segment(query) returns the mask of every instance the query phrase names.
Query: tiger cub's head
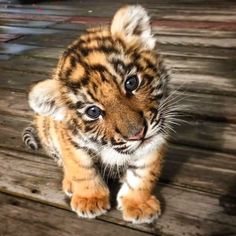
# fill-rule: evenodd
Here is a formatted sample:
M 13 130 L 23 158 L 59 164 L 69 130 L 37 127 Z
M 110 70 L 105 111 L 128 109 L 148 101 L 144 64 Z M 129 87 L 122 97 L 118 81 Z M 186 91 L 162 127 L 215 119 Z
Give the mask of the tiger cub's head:
M 64 53 L 59 62 L 55 77 L 37 84 L 33 87 L 29 95 L 30 106 L 41 115 L 49 115 L 65 123 L 72 136 L 99 147 L 111 148 L 119 153 L 130 154 L 142 149 L 154 140 L 160 140 L 164 139 L 165 114 L 161 112 L 162 103 L 165 98 L 165 87 L 167 76 L 161 62 L 155 52 L 155 39 L 151 30 L 150 20 L 145 9 L 138 5 L 123 7 L 117 11 L 109 27 L 102 27 L 89 30 L 70 46 Z

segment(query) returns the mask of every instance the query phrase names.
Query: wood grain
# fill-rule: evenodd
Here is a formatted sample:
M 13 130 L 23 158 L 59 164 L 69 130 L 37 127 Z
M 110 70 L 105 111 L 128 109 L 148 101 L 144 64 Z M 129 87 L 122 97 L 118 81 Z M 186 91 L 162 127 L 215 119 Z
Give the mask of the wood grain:
M 235 217 L 227 215 L 223 206 L 219 205 L 219 199 L 212 195 L 204 194 L 195 191 L 178 188 L 169 187 L 165 185 L 159 185 L 156 193 L 162 201 L 164 205 L 163 216 L 153 227 L 142 225 L 135 225 L 127 224 L 121 220 L 121 214 L 113 209 L 108 215 L 98 218 L 114 223 L 128 226 L 134 228 L 152 233 L 159 232 L 166 234 L 175 232 L 177 236 L 186 233 L 188 236 L 190 233 L 207 235 L 218 232 L 228 232 L 235 233 Z M 0 173 L 2 177 L 0 180 L 0 190 L 7 193 L 19 196 L 37 201 L 64 209 L 69 209 L 63 194 L 60 190 L 61 172 L 52 160 L 47 158 L 15 151 L 0 149 L 0 162 L 2 167 Z M 14 171 L 9 171 L 14 164 Z M 187 211 L 191 208 L 191 212 Z M 6 162 L 6 157 L 9 161 Z
M 26 150 L 21 141 L 21 132 L 31 119 L 32 113 L 27 104 L 26 92 L 32 82 L 50 78 L 59 57 L 67 46 L 90 26 L 109 23 L 113 14 L 118 7 L 130 3 L 137 4 L 136 0 L 118 0 L 112 3 L 108 0 L 66 1 L 50 1 L 37 4 L 22 5 L 3 0 L 0 4 L 0 41 L 5 43 L 0 46 L 0 72 L 1 76 L 0 91 L 0 180 L 0 235 L 91 235 L 95 234 L 108 235 L 127 235 L 200 236 L 229 236 L 236 235 L 236 185 L 236 145 L 235 141 L 236 131 L 236 72 L 235 68 L 236 58 L 236 33 L 235 3 L 231 0 L 224 1 L 220 0 L 211 1 L 197 0 L 193 1 L 159 0 L 158 3 L 152 0 L 139 0 L 138 2 L 147 8 L 153 20 L 153 29 L 158 41 L 157 50 L 163 56 L 166 65 L 172 72 L 171 89 L 177 90 L 176 95 L 183 100 L 179 103 L 189 106 L 184 115 L 186 122 L 175 128 L 165 160 L 160 182 L 156 187 L 155 194 L 161 199 L 163 215 L 157 222 L 151 225 L 131 225 L 122 220 L 121 213 L 113 209 L 109 214 L 92 221 L 78 219 L 76 215 L 72 213 L 61 189 L 62 170 L 41 150 L 37 152 Z M 113 193 L 118 185 L 114 182 L 111 188 Z
M 150 234 L 131 229 L 127 227 L 123 227 L 116 224 L 108 224 L 101 220 L 86 220 L 78 218 L 74 213 L 68 211 L 53 207 L 33 201 L 11 196 L 9 195 L 0 193 L 1 208 L 0 223 L 0 234 L 3 235 L 14 236 L 19 235 L 30 236 L 34 235 L 35 236 L 53 236 L 57 235 L 66 236 L 73 235 L 75 232 L 79 235 L 90 236 L 94 232 L 98 232 L 102 235 L 111 235 L 111 232 L 118 235 L 143 236 Z
M 208 192 L 220 194 L 228 194 L 236 197 L 236 191 L 230 191 L 232 182 L 236 181 L 235 160 L 235 155 L 227 154 L 213 151 L 197 149 L 196 148 L 180 145 L 171 145 L 166 158 L 163 171 L 161 178 L 163 182 L 171 183 L 176 185 L 183 186 Z M 5 148 L 16 149 L 22 152 L 31 152 L 25 149 L 23 142 L 21 140 L 21 132 L 30 122 L 30 118 L 7 116 L 9 115 L 0 115 L 0 138 L 1 142 L 0 146 Z M 44 152 L 42 150 L 36 153 L 45 156 Z M 224 173 L 225 178 L 221 178 Z M 36 154 L 34 151 L 30 153 Z
M 194 119 L 199 118 L 207 120 L 221 121 L 225 121 L 235 123 L 236 121 L 236 99 L 234 96 L 229 100 L 227 96 L 214 95 L 197 93 L 181 92 L 176 92 L 174 96 L 176 101 L 181 100 L 177 103 L 182 106 L 185 106 L 180 113 L 184 114 L 193 120 Z M 35 78 L 33 74 L 29 77 L 25 77 L 23 73 L 23 78 L 24 84 L 20 81 L 14 80 L 7 78 L 7 82 L 4 79 L 0 87 L 1 98 L 0 105 L 0 112 L 23 116 L 29 116 L 33 114 L 27 103 L 27 96 L 24 85 L 28 85 L 27 91 L 32 83 L 32 77 L 37 81 L 42 80 L 48 78 L 45 76 Z M 12 91 L 6 90 L 10 87 L 14 90 Z M 17 83 L 21 83 L 19 87 Z M 1 87 L 4 88 L 6 89 L 1 89 Z M 21 90 L 18 92 L 17 90 Z M 18 74 L 21 75 L 21 73 Z M 17 79 L 20 80 L 20 78 Z

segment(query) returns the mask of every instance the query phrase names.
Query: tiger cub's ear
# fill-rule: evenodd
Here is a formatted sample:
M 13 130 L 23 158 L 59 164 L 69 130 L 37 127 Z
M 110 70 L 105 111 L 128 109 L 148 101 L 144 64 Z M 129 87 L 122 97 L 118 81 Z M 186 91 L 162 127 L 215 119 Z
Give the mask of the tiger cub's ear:
M 60 101 L 60 96 L 61 98 L 60 91 L 59 93 L 60 86 L 58 81 L 54 79 L 49 79 L 40 82 L 33 86 L 29 94 L 29 104 L 32 109 L 38 114 L 47 116 L 49 115 L 53 117 L 54 119 L 59 120 L 63 120 L 63 119 L 65 115 L 65 109 Z
M 142 6 L 138 5 L 130 5 L 123 7 L 117 11 L 112 21 L 111 28 L 111 33 L 113 37 L 119 37 L 123 38 L 126 42 L 134 42 L 138 40 L 140 41 L 145 48 L 150 50 L 154 49 L 156 41 L 155 37 L 153 35 L 151 30 L 150 19 L 146 11 Z

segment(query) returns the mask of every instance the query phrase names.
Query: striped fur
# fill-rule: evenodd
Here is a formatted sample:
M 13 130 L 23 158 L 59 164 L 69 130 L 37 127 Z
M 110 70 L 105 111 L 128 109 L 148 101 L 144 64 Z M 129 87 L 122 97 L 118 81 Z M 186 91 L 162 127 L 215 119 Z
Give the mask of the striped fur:
M 154 183 L 160 174 L 161 164 L 169 126 L 168 119 L 173 117 L 171 102 L 167 94 L 167 84 L 169 76 L 159 56 L 154 50 L 155 38 L 152 34 L 149 18 L 144 8 L 138 5 L 123 7 L 116 13 L 110 26 L 91 29 L 71 44 L 65 51 L 60 59 L 54 76 L 33 86 L 29 94 L 29 104 L 36 113 L 34 120 L 34 125 L 43 148 L 63 166 L 64 172 L 63 188 L 64 192 L 71 196 L 71 207 L 79 216 L 92 218 L 105 213 L 110 208 L 109 197 L 109 191 L 103 179 L 103 174 L 97 169 L 97 162 L 106 174 L 113 173 L 117 170 L 118 176 L 123 175 L 123 184 L 117 198 L 119 208 L 123 211 L 124 219 L 136 223 L 152 222 L 160 214 L 160 205 L 157 199 L 151 194 Z M 27 128 L 23 139 L 30 145 L 37 147 L 31 134 Z M 92 116 L 98 114 L 96 118 Z
M 38 150 L 40 146 L 39 140 L 37 136 L 37 132 L 34 126 L 32 125 L 30 125 L 30 126 L 24 129 L 22 135 L 22 139 L 27 148 L 34 150 Z

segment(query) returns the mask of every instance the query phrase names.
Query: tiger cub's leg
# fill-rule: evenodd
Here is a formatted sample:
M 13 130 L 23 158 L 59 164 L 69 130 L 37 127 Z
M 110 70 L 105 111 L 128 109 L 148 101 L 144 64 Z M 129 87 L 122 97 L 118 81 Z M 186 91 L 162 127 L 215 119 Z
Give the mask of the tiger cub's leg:
M 76 212 L 80 217 L 93 218 L 100 215 L 105 213 L 109 208 L 110 210 L 109 192 L 108 188 L 101 177 L 96 168 L 94 167 L 92 159 L 87 152 L 82 149 L 75 149 L 73 146 L 64 150 L 63 157 L 64 176 L 63 183 L 63 189 L 65 193 L 71 195 L 71 206 L 72 210 Z
M 129 166 L 126 173 L 123 184 L 119 192 L 117 197 L 118 205 L 118 209 L 121 209 L 123 212 L 123 216 L 124 220 L 134 223 L 150 223 L 154 220 L 159 216 L 161 212 L 160 203 L 158 199 L 153 195 L 152 196 L 152 191 L 155 184 L 156 178 L 159 177 L 160 172 L 161 168 L 161 163 L 162 157 L 164 153 L 164 147 L 162 150 L 156 151 L 141 159 L 139 159 Z

